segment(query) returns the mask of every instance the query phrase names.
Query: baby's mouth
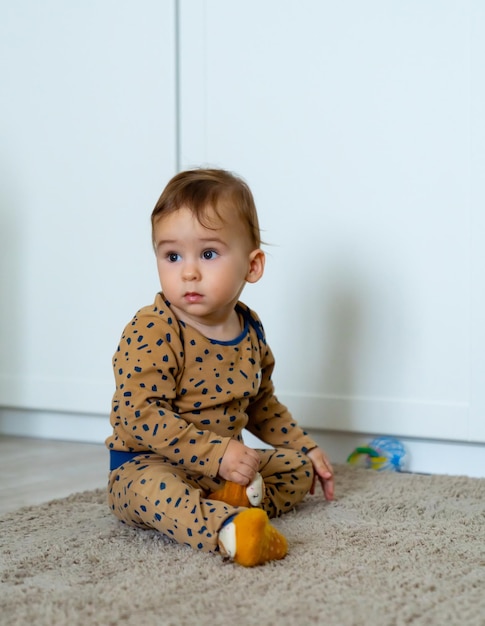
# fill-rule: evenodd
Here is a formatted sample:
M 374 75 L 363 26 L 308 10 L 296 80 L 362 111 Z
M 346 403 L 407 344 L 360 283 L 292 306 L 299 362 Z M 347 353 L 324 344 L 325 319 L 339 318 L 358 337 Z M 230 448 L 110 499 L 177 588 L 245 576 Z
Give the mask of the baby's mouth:
M 196 292 L 186 292 L 184 296 L 184 298 L 187 302 L 191 303 L 195 303 L 199 302 L 203 299 L 203 295 Z

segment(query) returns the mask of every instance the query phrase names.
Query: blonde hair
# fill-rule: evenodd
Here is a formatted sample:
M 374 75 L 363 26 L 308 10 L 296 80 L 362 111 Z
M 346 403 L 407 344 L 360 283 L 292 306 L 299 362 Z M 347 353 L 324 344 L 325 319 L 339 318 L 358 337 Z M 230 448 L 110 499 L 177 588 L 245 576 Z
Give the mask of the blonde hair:
M 166 186 L 151 213 L 152 237 L 155 224 L 160 218 L 184 207 L 192 211 L 199 223 L 208 228 L 215 228 L 210 224 L 207 214 L 208 210 L 212 209 L 223 223 L 229 212 L 237 217 L 245 227 L 253 249 L 260 248 L 261 240 L 258 216 L 253 196 L 249 187 L 243 179 L 232 173 L 222 169 L 207 169 L 201 168 L 181 172 L 173 177 Z

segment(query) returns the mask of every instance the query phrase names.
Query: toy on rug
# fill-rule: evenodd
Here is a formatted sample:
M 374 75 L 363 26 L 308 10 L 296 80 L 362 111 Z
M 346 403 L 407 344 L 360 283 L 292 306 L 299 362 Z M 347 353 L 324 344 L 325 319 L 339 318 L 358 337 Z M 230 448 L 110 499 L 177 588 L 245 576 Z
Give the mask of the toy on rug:
M 268 561 L 282 559 L 286 556 L 288 549 L 287 539 L 271 524 L 266 512 L 258 508 L 248 508 L 236 515 L 223 526 L 219 532 L 219 543 L 221 551 L 224 555 L 233 558 L 235 562 L 246 567 L 251 567 L 262 564 Z
M 230 517 L 223 525 L 219 532 L 219 546 L 223 555 L 230 557 L 237 563 L 246 567 L 250 567 L 262 564 L 270 560 L 282 559 L 286 556 L 288 549 L 287 539 L 271 524 L 266 512 L 259 507 L 263 499 L 264 489 L 264 483 L 261 475 L 257 473 L 253 481 L 247 485 L 240 485 L 231 481 L 227 481 L 218 489 L 207 496 L 208 499 L 222 501 L 235 506 L 247 507 L 246 509 Z
M 390 437 L 379 437 L 372 440 L 368 445 L 356 448 L 347 458 L 348 463 L 356 465 L 362 465 L 367 468 L 381 471 L 381 470 L 404 471 L 407 454 L 404 445 L 397 439 Z
M 233 506 L 254 507 L 258 507 L 261 503 L 263 498 L 264 486 L 263 480 L 261 475 L 257 473 L 253 481 L 247 485 L 240 485 L 230 481 L 226 481 L 223 486 L 214 492 L 210 493 L 206 498 L 225 502 Z

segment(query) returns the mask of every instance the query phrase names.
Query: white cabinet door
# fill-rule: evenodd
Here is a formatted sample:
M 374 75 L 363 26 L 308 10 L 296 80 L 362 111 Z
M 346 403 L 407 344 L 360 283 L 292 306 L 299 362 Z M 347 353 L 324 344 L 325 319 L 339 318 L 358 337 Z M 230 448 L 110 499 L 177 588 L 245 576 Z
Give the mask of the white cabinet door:
M 485 314 L 484 277 L 485 260 L 484 121 L 485 12 L 482 3 L 433 0 L 416 3 L 306 0 L 297 2 L 275 0 L 235 2 L 182 0 L 180 4 L 180 150 L 182 167 L 210 164 L 234 170 L 247 179 L 255 194 L 268 253 L 267 276 L 244 292 L 244 299 L 259 311 L 277 359 L 276 384 L 280 394 L 304 426 L 328 429 L 454 440 L 485 441 Z
M 111 360 L 124 325 L 139 307 L 152 301 L 158 285 L 150 237 L 150 213 L 166 181 L 175 172 L 175 26 L 174 3 L 147 0 L 140 4 L 124 0 L 69 2 L 59 0 L 3 2 L 0 23 L 0 233 L 1 300 L 0 315 L 0 406 L 101 413 L 108 413 L 113 385 Z

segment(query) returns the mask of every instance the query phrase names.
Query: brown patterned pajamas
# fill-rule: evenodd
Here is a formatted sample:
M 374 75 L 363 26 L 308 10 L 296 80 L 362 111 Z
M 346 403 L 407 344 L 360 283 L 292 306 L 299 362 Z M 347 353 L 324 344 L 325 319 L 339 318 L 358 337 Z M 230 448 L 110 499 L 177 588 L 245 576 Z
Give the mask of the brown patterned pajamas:
M 217 539 L 219 529 L 225 520 L 242 509 L 214 500 L 206 499 L 205 495 L 219 488 L 221 481 L 183 470 L 179 465 L 167 462 L 157 455 L 150 454 L 139 456 L 109 473 L 109 503 L 113 512 L 120 520 L 129 525 L 147 529 L 155 529 L 178 542 L 203 551 L 218 551 Z M 260 472 L 265 484 L 265 496 L 261 505 L 270 517 L 276 517 L 297 505 L 309 491 L 313 477 L 311 462 L 306 456 L 296 451 L 281 449 L 277 450 L 261 450 Z
M 113 430 L 106 442 L 111 454 L 112 468 L 109 480 L 109 502 L 113 513 L 127 524 L 144 528 L 156 528 L 176 540 L 206 551 L 217 550 L 217 534 L 223 522 L 238 510 L 221 502 L 207 500 L 206 495 L 220 487 L 219 466 L 231 439 L 241 440 L 244 428 L 275 449 L 261 451 L 260 472 L 267 488 L 262 506 L 271 517 L 278 516 L 300 502 L 311 486 L 313 471 L 307 452 L 317 444 L 299 427 L 286 407 L 277 400 L 271 378 L 274 366 L 274 360 L 258 316 L 241 302 L 235 307 L 241 321 L 241 334 L 232 341 L 221 342 L 206 337 L 185 323 L 178 321 L 163 294 L 158 293 L 153 305 L 142 308 L 125 328 L 113 360 L 113 367 L 116 383 L 110 420 Z

